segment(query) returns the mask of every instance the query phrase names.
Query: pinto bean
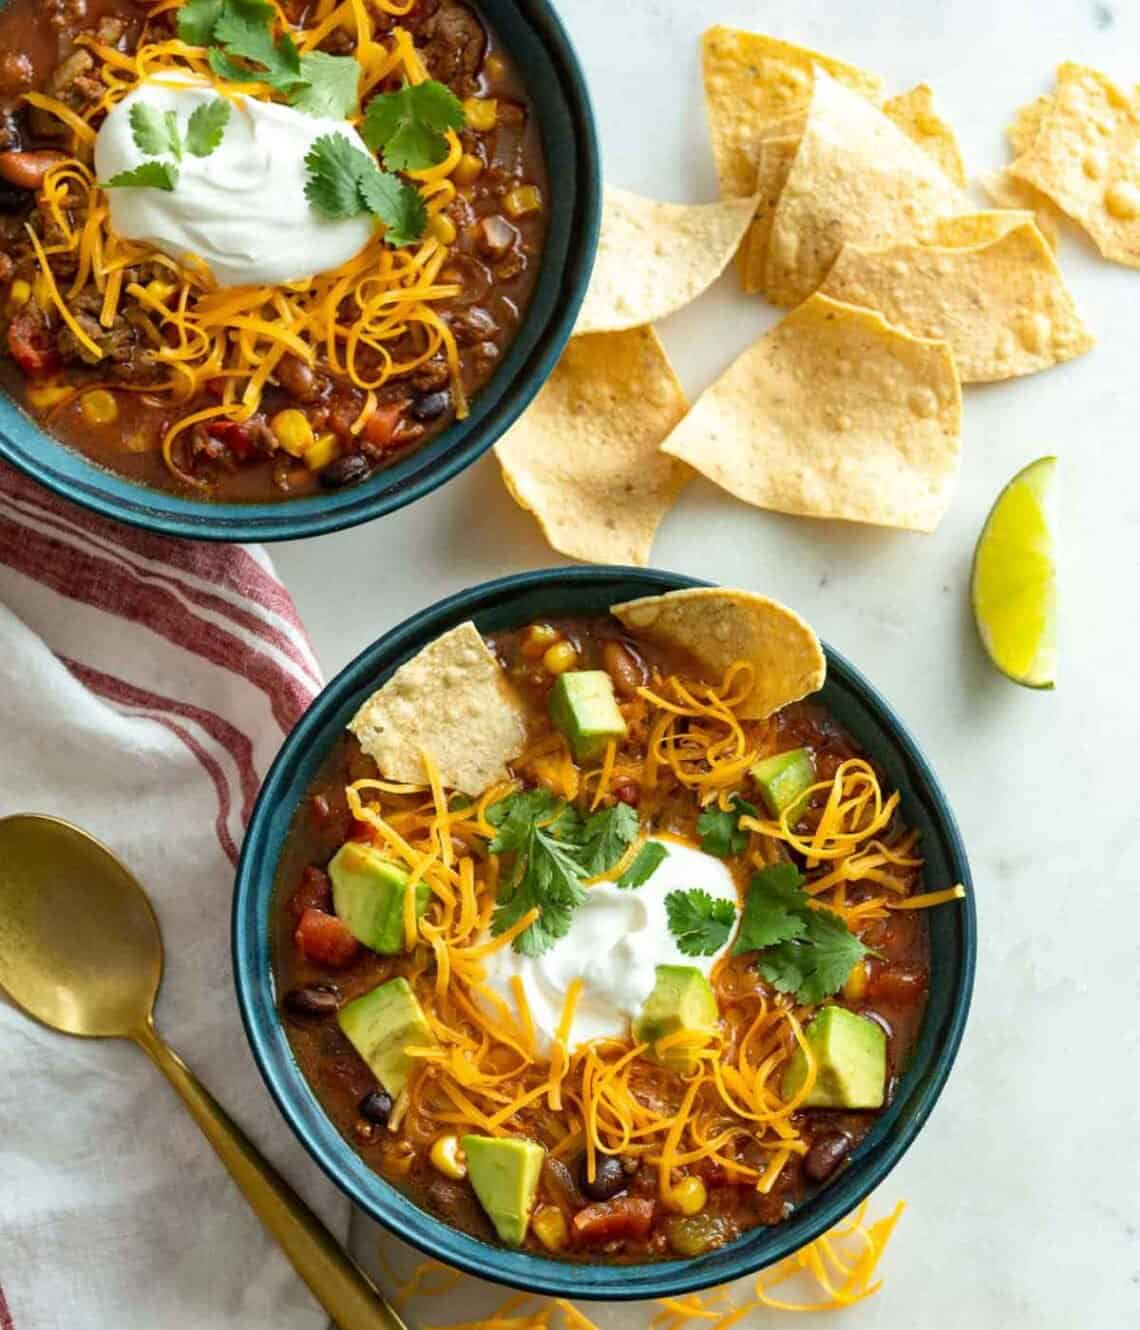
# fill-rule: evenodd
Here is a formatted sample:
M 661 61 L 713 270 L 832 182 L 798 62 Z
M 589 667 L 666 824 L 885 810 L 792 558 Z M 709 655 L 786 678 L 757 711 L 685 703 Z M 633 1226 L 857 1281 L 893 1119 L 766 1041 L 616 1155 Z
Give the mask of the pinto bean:
M 647 672 L 643 662 L 629 647 L 615 640 L 605 642 L 602 654 L 604 667 L 611 677 L 619 695 L 626 698 L 636 697 L 638 689 L 647 682 Z
M 36 150 L 34 151 L 9 151 L 0 153 L 0 178 L 12 185 L 27 190 L 36 190 L 40 188 L 47 173 L 52 167 L 65 159 L 65 154 L 52 150 Z

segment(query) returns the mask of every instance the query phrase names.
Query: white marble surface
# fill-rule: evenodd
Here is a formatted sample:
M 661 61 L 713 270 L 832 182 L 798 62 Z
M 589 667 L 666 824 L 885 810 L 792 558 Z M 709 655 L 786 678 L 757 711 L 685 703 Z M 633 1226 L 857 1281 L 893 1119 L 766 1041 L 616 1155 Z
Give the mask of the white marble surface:
M 1140 648 L 1140 450 L 1137 403 L 1140 273 L 1105 264 L 1071 231 L 1061 252 L 1064 269 L 1100 344 L 1088 358 L 1036 377 L 966 391 L 964 465 L 958 494 L 938 533 L 928 537 L 761 514 L 696 481 L 664 524 L 653 555 L 656 565 L 763 590 L 791 603 L 880 685 L 924 744 L 953 801 L 971 851 L 983 938 L 973 1015 L 954 1075 L 924 1134 L 882 1189 L 879 1208 L 904 1196 L 910 1205 L 890 1252 L 881 1296 L 844 1314 L 845 1326 L 1002 1330 L 1115 1330 L 1140 1324 L 1140 985 L 1138 978 L 1140 820 L 1135 759 L 1140 723 L 1135 654 Z M 1057 61 L 1084 58 L 1129 85 L 1140 78 L 1140 4 L 1127 0 L 803 0 L 793 5 L 744 0 L 560 0 L 593 90 L 609 180 L 662 198 L 699 202 L 716 196 L 698 80 L 697 34 L 714 21 L 754 27 L 818 47 L 884 74 L 894 90 L 930 81 L 960 134 L 972 175 L 1006 161 L 1001 131 L 1013 109 L 1045 88 Z M 476 580 L 559 562 L 502 488 L 490 456 L 433 496 L 383 521 L 275 553 L 329 673 L 406 615 Z M 966 599 L 972 542 L 998 488 L 1023 463 L 1050 451 L 1063 459 L 1064 617 L 1060 687 L 1050 695 L 1016 689 L 991 671 L 976 645 Z M 727 280 L 661 328 L 686 386 L 695 394 L 774 317 Z M 648 1311 L 632 1307 L 598 1314 L 605 1327 L 644 1327 Z M 358 1217 L 356 1250 L 371 1258 L 378 1232 Z M 472 1314 L 455 1303 L 431 1308 L 433 1321 Z

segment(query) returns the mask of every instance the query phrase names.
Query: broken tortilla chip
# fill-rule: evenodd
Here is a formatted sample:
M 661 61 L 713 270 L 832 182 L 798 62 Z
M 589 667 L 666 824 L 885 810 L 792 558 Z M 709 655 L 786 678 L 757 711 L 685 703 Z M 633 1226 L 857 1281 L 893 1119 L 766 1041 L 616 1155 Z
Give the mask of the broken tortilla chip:
M 816 67 L 862 96 L 879 103 L 883 95 L 882 81 L 876 76 L 813 51 L 764 35 L 715 25 L 702 36 L 702 66 L 708 120 L 722 197 L 744 197 L 755 193 L 759 143 L 774 122 L 806 109 L 811 99 Z
M 875 248 L 919 235 L 935 218 L 970 209 L 964 195 L 926 154 L 877 108 L 819 71 L 803 135 L 773 218 L 765 285 L 769 298 L 779 304 L 796 305 L 820 285 L 845 242 Z
M 688 402 L 654 329 L 645 327 L 617 333 L 598 333 L 573 338 L 537 398 L 494 448 L 508 489 L 520 506 L 534 513 L 549 543 L 563 554 L 586 561 L 646 564 L 656 529 L 689 478 L 689 469 L 659 452 L 659 445 L 685 414 Z
M 744 291 L 749 294 L 763 293 L 773 217 L 797 151 L 803 124 L 795 135 L 782 135 L 762 140 L 758 149 L 756 206 L 754 216 L 740 249 L 740 275 Z
M 826 674 L 826 661 L 817 635 L 797 614 L 775 601 L 748 591 L 710 587 L 683 589 L 612 606 L 611 611 L 625 626 L 659 645 L 686 650 L 707 671 L 709 682 L 719 682 L 732 664 L 743 660 L 754 668 L 751 688 L 734 710 L 743 719 L 762 719 L 821 688 Z
M 375 760 L 382 776 L 393 781 L 426 784 L 429 778 L 422 759 L 425 752 L 434 764 L 444 786 L 474 796 L 500 781 L 508 779 L 507 763 L 521 753 L 527 738 L 526 709 L 472 622 L 465 622 L 441 636 L 404 664 L 359 709 L 348 726 L 363 750 Z
M 979 178 L 980 184 L 990 199 L 998 208 L 1032 213 L 1042 234 L 1054 252 L 1058 251 L 1060 239 L 1059 221 L 1060 213 L 1049 199 L 1031 186 L 1010 176 L 1007 171 L 983 173 Z
M 944 342 L 919 339 L 885 322 L 879 314 L 815 294 L 757 341 L 705 392 L 661 447 L 744 501 L 779 512 L 931 531 L 938 525 L 954 490 L 960 455 L 961 394 L 952 352 Z
M 959 143 L 953 130 L 937 111 L 933 91 L 929 86 L 923 83 L 908 91 L 887 100 L 883 106 L 883 112 L 890 119 L 937 164 L 946 176 L 956 185 L 963 189 L 968 185 Z
M 1030 103 L 1018 109 L 1006 131 L 1006 135 L 1015 156 L 1019 156 L 1028 151 L 1033 146 L 1043 122 L 1053 109 L 1054 99 L 1050 94 L 1043 94 Z
M 1029 147 L 1008 168 L 1009 174 L 1040 191 L 1083 228 L 1104 257 L 1130 267 L 1140 267 L 1140 103 L 1121 91 L 1104 74 L 1084 66 L 1066 62 L 1058 70 L 1056 91 Z
M 735 252 L 754 212 L 754 200 L 748 197 L 701 205 L 686 205 L 656 202 L 621 189 L 606 187 L 600 241 L 589 287 L 573 333 L 577 334 L 620 331 L 656 322 L 691 302 L 719 277 Z
M 996 381 L 1039 371 L 1087 352 L 1093 345 L 1051 252 L 1030 214 L 985 213 L 972 229 L 971 218 L 954 218 L 944 231 L 959 237 L 952 246 L 905 243 L 873 251 L 845 245 L 820 291 L 833 299 L 878 310 L 888 322 L 921 337 L 946 341 L 953 352 L 962 382 Z M 1019 218 L 1023 221 L 995 237 L 985 232 L 994 219 Z

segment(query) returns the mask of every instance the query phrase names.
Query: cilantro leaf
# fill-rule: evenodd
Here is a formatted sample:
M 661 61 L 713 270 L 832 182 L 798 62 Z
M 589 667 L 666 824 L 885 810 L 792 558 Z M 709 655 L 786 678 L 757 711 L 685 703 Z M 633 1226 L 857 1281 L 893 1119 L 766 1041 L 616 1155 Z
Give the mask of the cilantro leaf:
M 101 187 L 107 189 L 129 187 L 149 187 L 169 192 L 173 191 L 177 183 L 179 174 L 177 166 L 166 161 L 148 161 L 131 170 L 122 171 L 103 183 Z
M 359 178 L 359 194 L 367 210 L 378 216 L 385 226 L 385 242 L 395 247 L 411 244 L 422 237 L 427 225 L 427 211 L 423 198 L 414 186 L 389 173 L 381 171 L 374 164 Z
M 802 889 L 803 877 L 792 863 L 780 863 L 766 867 L 752 877 L 746 898 L 740 929 L 733 947 L 734 955 L 763 949 L 802 936 L 807 928 L 802 911 L 810 911 L 809 898 Z
M 317 211 L 332 220 L 353 217 L 365 209 L 360 196 L 359 182 L 365 171 L 376 171 L 375 164 L 342 133 L 318 136 L 304 159 L 308 174 L 305 187 L 306 196 Z
M 811 968 L 797 991 L 800 1002 L 817 1003 L 836 992 L 843 986 L 855 964 L 868 954 L 869 950 L 849 929 L 841 917 L 828 909 L 813 909 L 808 920 L 807 939 L 811 946 Z
M 700 847 L 704 852 L 723 858 L 743 853 L 748 843 L 748 832 L 739 827 L 739 818 L 745 815 L 756 817 L 758 812 L 755 806 L 741 799 L 739 795 L 733 795 L 730 801 L 732 810 L 726 811 L 714 804 L 701 813 L 697 821 L 697 830 L 701 838 Z
M 197 107 L 189 118 L 186 142 L 186 148 L 192 155 L 203 158 L 210 156 L 220 145 L 231 114 L 230 103 L 223 98 L 219 97 Z
M 524 848 L 533 823 L 550 818 L 557 809 L 558 801 L 548 789 L 540 786 L 532 790 L 513 793 L 491 805 L 486 811 L 486 820 L 497 829 L 497 836 L 487 845 L 491 853 L 512 853 Z
M 616 885 L 623 889 L 640 887 L 648 880 L 667 856 L 667 849 L 660 841 L 647 841 L 638 851 L 629 867 L 618 877 Z
M 225 0 L 186 0 L 178 12 L 177 23 L 178 38 L 189 45 L 204 46 L 208 44 L 213 36 L 215 26 L 222 13 Z
M 290 105 L 311 115 L 336 119 L 345 119 L 355 110 L 358 98 L 358 86 L 362 71 L 356 59 L 350 56 L 336 56 L 320 51 L 314 51 L 300 57 L 300 70 L 304 83 L 289 95 Z
M 146 101 L 136 101 L 130 106 L 129 119 L 135 144 L 141 152 L 149 156 L 172 155 L 177 159 L 181 159 L 182 143 L 175 113 L 171 111 L 162 112 Z
M 397 91 L 378 94 L 369 101 L 360 131 L 367 145 L 374 151 L 381 152 L 385 165 L 392 170 L 421 170 L 438 164 L 446 158 L 449 149 L 445 135 L 447 130 L 460 130 L 467 122 L 461 101 L 446 86 L 431 79 L 416 85 L 406 85 Z
M 669 927 L 681 952 L 688 956 L 712 955 L 721 949 L 729 938 L 736 916 L 736 908 L 733 902 L 722 898 L 714 898 L 702 889 L 670 892 L 665 899 Z
M 639 827 L 638 815 L 632 807 L 622 801 L 591 815 L 584 824 L 582 849 L 584 866 L 589 877 L 608 872 L 621 858 L 636 837 Z
M 212 38 L 224 48 L 224 52 L 212 47 L 209 53 L 210 65 L 216 74 L 227 80 L 266 83 L 278 90 L 286 90 L 306 81 L 301 71 L 300 56 L 292 37 L 287 33 L 276 38 L 272 29 L 276 11 L 262 0 L 226 0 L 213 28 Z M 237 63 L 232 57 L 238 57 L 257 67 L 251 69 Z

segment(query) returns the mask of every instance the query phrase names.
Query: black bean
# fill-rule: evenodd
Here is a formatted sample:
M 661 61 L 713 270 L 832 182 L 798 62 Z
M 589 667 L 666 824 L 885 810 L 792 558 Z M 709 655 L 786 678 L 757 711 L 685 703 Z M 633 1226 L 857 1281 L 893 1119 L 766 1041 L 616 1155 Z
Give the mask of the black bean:
M 802 1167 L 807 1178 L 814 1183 L 825 1183 L 835 1172 L 846 1158 L 853 1146 L 849 1137 L 842 1133 L 828 1133 L 815 1139 L 804 1158 Z
M 607 1155 L 601 1155 L 596 1158 L 596 1174 L 592 1182 L 588 1179 L 586 1159 L 582 1161 L 579 1180 L 582 1192 L 592 1201 L 605 1201 L 611 1199 L 628 1186 L 629 1178 L 619 1158 Z
M 451 405 L 451 395 L 449 390 L 440 390 L 421 395 L 413 399 L 408 413 L 416 420 L 422 423 L 427 423 L 438 419 L 448 411 Z
M 339 458 L 325 466 L 319 474 L 320 484 L 327 489 L 337 489 L 357 482 L 365 477 L 371 469 L 368 461 L 362 454 L 352 453 Z
M 374 1090 L 365 1095 L 358 1105 L 358 1111 L 363 1118 L 369 1122 L 382 1126 L 387 1125 L 393 1106 L 392 1098 L 383 1090 Z
M 335 1014 L 339 1005 L 340 993 L 334 984 L 318 984 L 290 990 L 283 999 L 283 1007 L 288 1015 L 301 1019 L 321 1019 Z

